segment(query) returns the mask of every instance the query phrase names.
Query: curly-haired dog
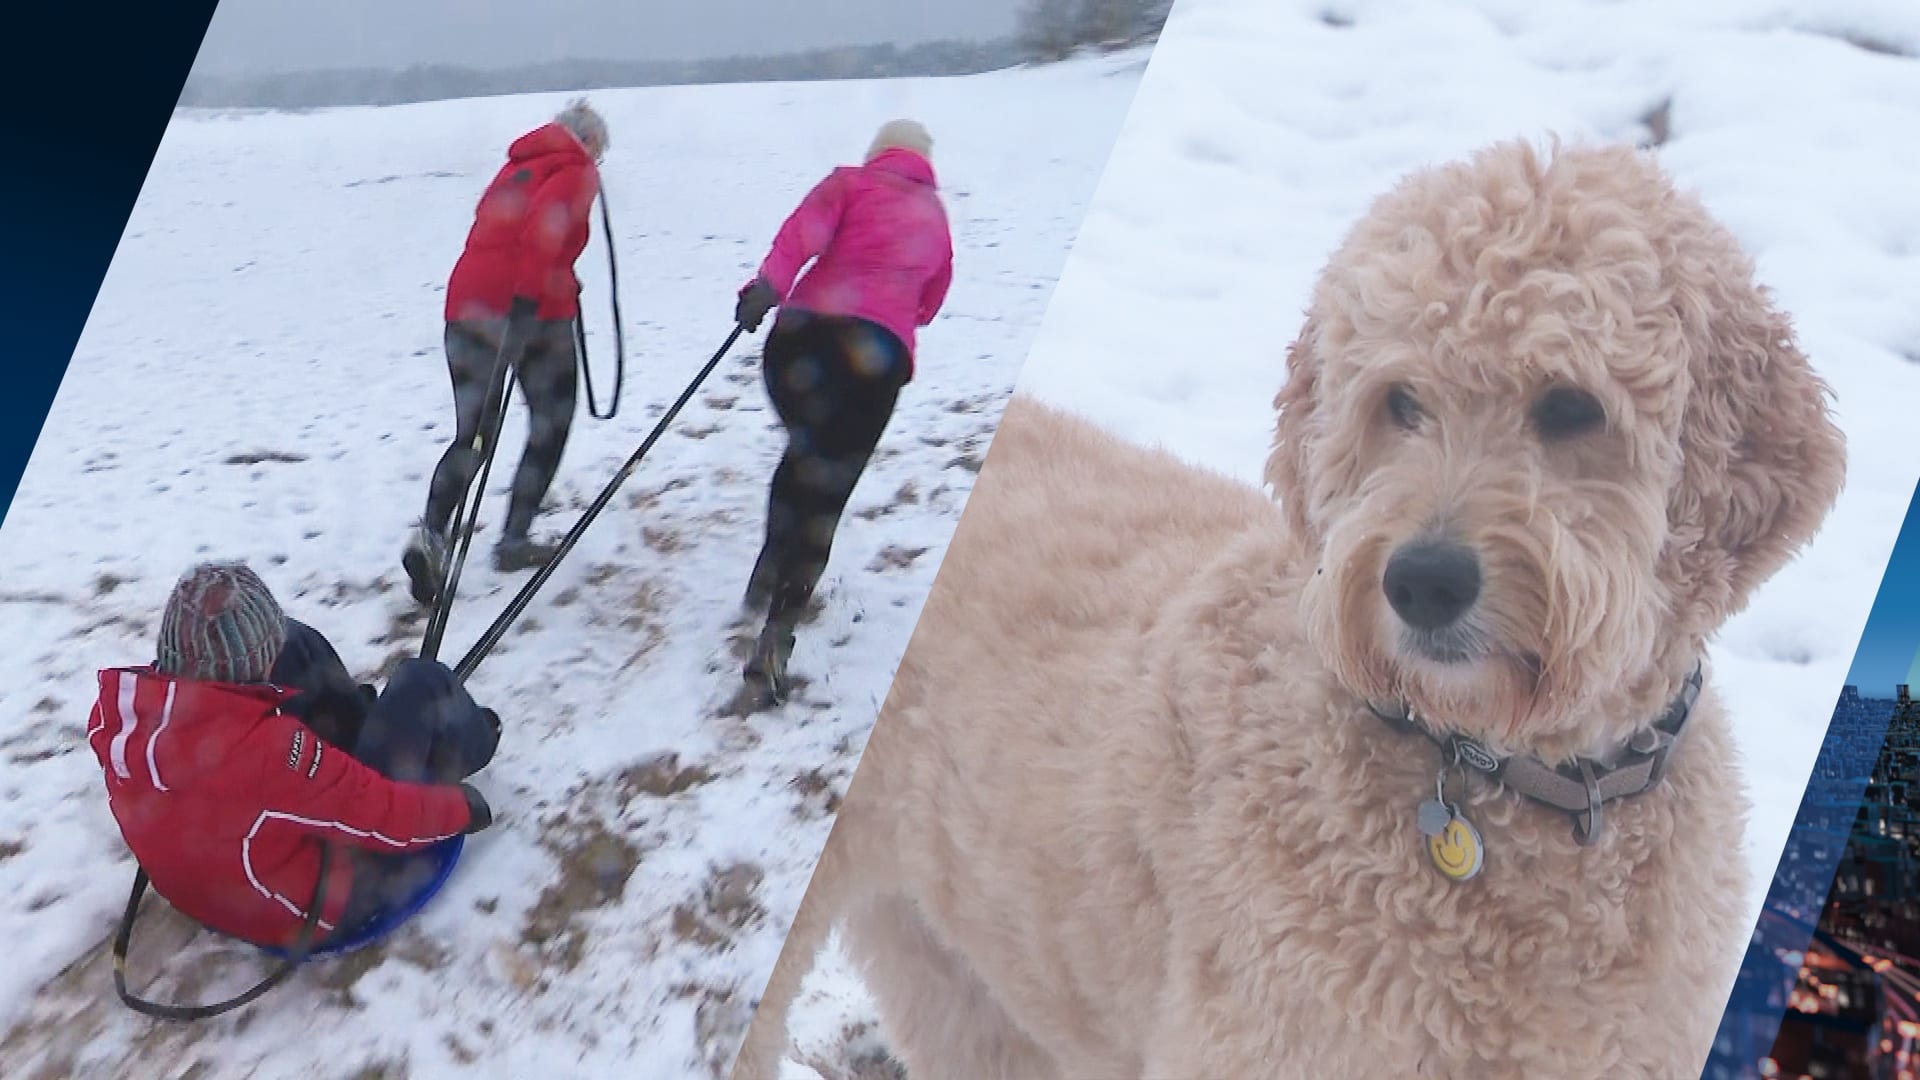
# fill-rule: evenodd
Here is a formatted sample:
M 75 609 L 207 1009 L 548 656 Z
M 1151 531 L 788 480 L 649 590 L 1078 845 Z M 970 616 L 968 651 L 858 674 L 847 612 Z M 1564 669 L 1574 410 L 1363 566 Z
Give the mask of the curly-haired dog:
M 1026 401 L 1009 408 L 740 1059 L 739 1077 L 770 1076 L 794 990 L 834 922 L 878 999 L 887 1035 L 913 1078 L 1672 1078 L 1698 1074 L 1746 938 L 1745 806 L 1726 715 L 1699 668 L 1709 637 L 1818 530 L 1842 482 L 1845 448 L 1817 379 L 1735 240 L 1636 151 L 1508 145 L 1412 176 L 1377 202 L 1330 259 L 1289 356 L 1267 476 L 1277 502 Z

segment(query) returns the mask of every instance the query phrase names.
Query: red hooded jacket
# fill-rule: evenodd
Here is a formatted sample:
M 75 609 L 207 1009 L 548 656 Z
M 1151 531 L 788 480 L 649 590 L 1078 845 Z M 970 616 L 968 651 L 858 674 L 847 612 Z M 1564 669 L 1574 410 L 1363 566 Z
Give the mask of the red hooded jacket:
M 241 685 L 173 679 L 146 667 L 102 670 L 86 737 L 104 771 L 110 809 L 127 844 L 159 893 L 181 912 L 212 929 L 259 945 L 284 946 L 296 939 L 314 893 L 323 839 L 387 854 L 418 850 L 465 831 L 471 813 L 459 786 L 395 783 L 317 738 L 309 728 L 280 709 L 296 692 L 266 685 Z M 331 931 L 345 906 L 352 883 L 352 862 L 339 850 L 332 859 L 318 932 Z
M 561 124 L 551 122 L 520 137 L 510 147 L 507 161 L 480 199 L 466 245 L 449 279 L 444 317 L 449 321 L 475 321 L 505 317 L 515 295 L 539 301 L 538 317 L 547 321 L 577 317 L 579 286 L 573 267 L 589 240 L 591 207 L 600 187 L 598 170 L 583 144 Z

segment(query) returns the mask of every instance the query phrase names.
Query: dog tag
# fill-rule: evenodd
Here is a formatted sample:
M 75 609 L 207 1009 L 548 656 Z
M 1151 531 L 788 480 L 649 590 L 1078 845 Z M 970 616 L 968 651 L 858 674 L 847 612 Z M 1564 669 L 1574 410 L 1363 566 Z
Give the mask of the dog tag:
M 1449 819 L 1439 834 L 1430 836 L 1428 842 L 1431 861 L 1441 873 L 1452 881 L 1463 882 L 1472 879 L 1480 872 L 1484 859 L 1482 839 L 1476 828 L 1463 816 L 1451 808 L 1443 807 L 1448 813 Z
M 1442 836 L 1456 815 L 1443 803 L 1436 800 L 1425 800 L 1419 805 L 1417 813 L 1417 825 L 1422 834 L 1430 839 Z

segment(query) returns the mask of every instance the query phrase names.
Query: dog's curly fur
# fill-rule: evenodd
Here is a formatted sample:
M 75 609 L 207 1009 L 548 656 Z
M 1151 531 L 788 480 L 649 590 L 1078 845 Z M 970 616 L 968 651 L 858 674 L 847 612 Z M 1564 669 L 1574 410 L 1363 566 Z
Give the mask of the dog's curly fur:
M 1577 846 L 1568 816 L 1476 779 L 1462 803 L 1486 839 L 1483 873 L 1453 884 L 1429 866 L 1413 810 L 1433 790 L 1439 751 L 1375 718 L 1365 700 L 1403 700 L 1435 724 L 1553 762 L 1604 751 L 1659 715 L 1719 627 L 1814 534 L 1839 493 L 1845 452 L 1819 381 L 1731 235 L 1637 151 L 1509 143 L 1412 176 L 1373 205 L 1325 267 L 1288 360 L 1268 478 L 1276 501 L 1019 398 L 1009 407 L 738 1063 L 739 1080 L 773 1077 L 793 996 L 827 930 L 838 922 L 880 1005 L 886 1032 L 915 1080 L 1066 1077 L 1671 1078 L 1698 1074 L 1746 938 L 1745 806 L 1727 720 L 1709 681 L 1664 783 L 1610 806 L 1596 843 Z M 1437 535 L 1476 552 L 1485 582 L 1466 622 L 1470 656 L 1442 663 L 1410 639 L 1381 588 L 1385 558 L 1402 543 Z M 1557 387 L 1605 410 L 1597 426 L 1543 428 L 1542 400 Z

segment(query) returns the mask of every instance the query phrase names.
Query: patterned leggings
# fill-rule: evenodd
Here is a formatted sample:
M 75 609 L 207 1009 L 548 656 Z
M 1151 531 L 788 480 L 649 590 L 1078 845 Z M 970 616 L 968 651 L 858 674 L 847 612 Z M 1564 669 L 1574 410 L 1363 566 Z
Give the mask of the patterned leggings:
M 910 375 L 909 357 L 901 341 L 889 331 L 862 319 L 784 312 L 764 345 L 764 377 L 770 398 L 788 432 L 789 442 L 770 485 L 765 541 L 749 586 L 750 594 L 767 600 L 769 622 L 791 628 L 799 619 L 825 569 L 840 518 L 894 410 L 898 395 Z
M 527 443 L 513 482 L 503 537 L 525 538 L 556 473 L 568 439 L 577 400 L 576 353 L 571 319 L 538 322 L 515 363 L 516 379 L 530 414 Z M 471 445 L 484 417 L 491 414 L 499 397 L 485 394 L 497 359 L 504 319 L 485 322 L 453 322 L 446 325 L 445 344 L 456 409 L 456 435 L 433 473 L 423 521 L 435 531 L 445 533 L 460 494 L 479 469 L 479 456 Z

